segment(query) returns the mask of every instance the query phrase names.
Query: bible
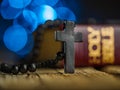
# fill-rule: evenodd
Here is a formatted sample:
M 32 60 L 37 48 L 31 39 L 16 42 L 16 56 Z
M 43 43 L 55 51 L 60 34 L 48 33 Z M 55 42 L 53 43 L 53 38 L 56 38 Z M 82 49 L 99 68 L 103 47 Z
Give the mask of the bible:
M 75 58 L 74 56 L 75 61 L 75 65 L 76 67 L 89 66 L 97 66 L 114 65 L 119 65 L 120 63 L 120 57 L 119 53 L 120 49 L 120 40 L 119 42 L 120 34 L 120 29 L 119 25 L 75 25 L 74 30 L 73 28 L 74 33 L 82 33 L 82 42 L 74 42 L 74 52 Z M 63 43 L 61 42 L 56 41 L 54 37 L 54 32 L 60 30 L 58 29 L 54 30 L 46 30 L 46 33 L 44 33 L 43 39 L 40 46 L 41 46 L 40 51 L 40 58 L 45 59 L 50 58 L 54 58 L 57 52 L 61 51 L 63 47 Z M 64 64 L 62 60 L 57 66 L 61 67 L 62 65 L 62 68 Z M 49 38 L 44 38 L 48 36 L 49 33 Z M 74 38 L 78 38 L 80 37 L 76 37 Z M 50 42 L 51 40 L 52 42 L 51 44 Z M 50 52 L 50 57 L 49 55 Z M 46 42 L 47 40 L 48 42 Z M 47 47 L 46 44 L 47 43 Z M 50 48 L 51 47 L 53 48 Z
M 74 28 L 74 32 L 81 32 L 83 37 L 83 42 L 81 43 L 75 43 L 75 62 L 76 66 L 101 66 L 113 64 L 115 65 L 119 65 L 120 63 L 120 57 L 119 53 L 120 49 L 120 40 L 119 42 L 120 34 L 120 27 L 116 25 L 88 25 L 84 26 L 80 25 L 78 25 Z
M 108 65 L 119 65 L 120 63 L 120 57 L 119 53 L 120 49 L 120 40 L 119 42 L 120 34 L 120 29 L 119 25 L 76 25 L 74 28 L 73 33 L 74 37 L 74 52 L 75 56 L 74 55 L 75 65 L 76 67 L 89 66 L 94 66 L 96 67 Z M 58 41 L 60 41 L 64 40 L 65 43 L 67 44 L 64 49 L 66 49 L 66 52 L 64 53 L 68 53 L 72 51 L 70 48 L 72 47 L 68 44 L 70 43 L 68 37 L 68 36 L 71 37 L 73 36 L 68 33 L 67 36 L 62 31 L 62 35 L 59 31 L 58 33 L 58 37 L 61 36 L 62 38 L 62 40 L 61 39 Z M 79 34 L 77 33 L 82 33 L 82 40 L 84 41 L 80 42 L 75 42 L 75 41 L 80 39 L 81 37 L 75 35 Z M 66 62 L 64 63 L 69 62 L 69 66 L 71 65 L 71 61 L 69 59 L 68 61 L 64 61 Z M 68 56 L 73 56 L 71 55 L 65 55 Z M 69 51 L 67 48 L 68 48 L 68 47 L 69 46 Z M 64 35 L 65 38 L 63 38 Z M 67 37 L 67 41 L 66 39 Z M 67 29 L 66 30 L 67 32 Z

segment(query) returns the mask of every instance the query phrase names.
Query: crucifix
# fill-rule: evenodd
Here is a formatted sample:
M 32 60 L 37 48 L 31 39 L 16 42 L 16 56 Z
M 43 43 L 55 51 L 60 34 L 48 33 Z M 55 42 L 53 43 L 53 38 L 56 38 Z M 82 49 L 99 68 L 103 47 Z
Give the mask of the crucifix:
M 74 73 L 75 56 L 74 47 L 74 42 L 82 42 L 82 33 L 79 32 L 75 33 L 74 32 L 75 23 L 71 21 L 65 21 L 65 29 L 62 31 L 57 31 L 55 32 L 56 38 L 56 40 L 64 42 L 64 50 L 65 56 L 64 65 L 64 69 L 65 73 Z

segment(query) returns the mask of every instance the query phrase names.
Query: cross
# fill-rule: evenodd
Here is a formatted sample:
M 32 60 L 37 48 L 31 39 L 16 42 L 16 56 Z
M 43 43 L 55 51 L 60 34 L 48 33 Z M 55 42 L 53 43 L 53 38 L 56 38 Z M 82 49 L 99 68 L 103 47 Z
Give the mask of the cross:
M 82 40 L 82 33 L 79 32 L 75 33 L 74 34 L 74 29 L 75 25 L 74 22 L 70 21 L 66 21 L 65 23 L 65 27 L 64 31 L 57 31 L 55 32 L 56 38 L 56 40 L 64 42 L 64 48 L 65 58 L 64 62 L 65 66 L 64 64 L 64 69 L 65 73 L 74 73 L 75 56 L 74 53 L 75 55 L 74 48 L 74 42 L 81 42 Z

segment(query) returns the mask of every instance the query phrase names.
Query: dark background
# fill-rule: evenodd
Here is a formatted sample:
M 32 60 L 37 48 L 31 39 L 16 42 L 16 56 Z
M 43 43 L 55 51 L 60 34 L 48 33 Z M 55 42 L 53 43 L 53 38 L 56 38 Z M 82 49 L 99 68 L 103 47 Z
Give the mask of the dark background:
M 109 23 L 120 24 L 120 0 L 59 0 L 62 2 L 63 6 L 66 6 L 70 8 L 75 14 L 77 19 L 77 23 L 85 24 L 90 23 L 94 23 L 96 20 L 96 23 L 105 24 Z M 1 1 L 3 0 L 0 0 Z
M 90 21 L 92 24 L 93 19 L 96 20 L 97 23 L 114 23 L 118 24 L 120 23 L 119 19 L 120 21 L 120 1 L 118 0 L 63 0 L 66 4 L 66 6 L 70 7 L 74 12 L 77 18 L 77 23 L 88 23 Z

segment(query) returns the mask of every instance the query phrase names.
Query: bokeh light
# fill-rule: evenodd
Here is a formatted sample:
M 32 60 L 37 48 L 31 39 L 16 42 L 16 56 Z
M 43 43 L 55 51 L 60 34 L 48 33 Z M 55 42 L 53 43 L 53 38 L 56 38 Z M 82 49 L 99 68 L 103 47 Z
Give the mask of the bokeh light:
M 24 8 L 31 3 L 32 0 L 8 0 L 10 6 L 14 8 L 20 8 L 20 9 Z
M 5 31 L 3 38 L 4 43 L 6 47 L 10 50 L 14 52 L 21 51 L 19 50 L 23 49 L 26 44 L 28 39 L 26 30 L 21 26 L 19 25 L 14 25 L 10 27 Z
M 38 18 L 38 23 L 40 24 L 44 24 L 45 22 L 45 21 L 49 20 L 53 20 L 57 19 L 57 14 L 55 10 L 51 7 L 47 5 L 42 5 L 38 7 L 37 7 L 34 9 L 33 10 L 36 14 Z
M 22 25 L 25 29 L 29 30 L 31 33 L 36 30 L 36 29 L 38 26 L 38 22 L 36 14 L 32 11 L 30 10 L 24 9 L 26 10 L 23 10 L 22 14 L 16 19 L 14 20 L 14 24 L 18 24 Z
M 20 14 L 22 10 L 20 9 L 14 8 L 9 5 L 8 0 L 3 0 L 1 4 L 0 13 L 1 11 L 1 16 L 5 19 L 13 19 L 17 18 Z
M 16 53 L 22 57 L 23 57 L 31 52 L 33 48 L 34 44 L 34 40 L 33 35 L 28 33 L 28 39 L 26 44 L 24 48 L 21 50 L 17 52 Z
M 43 24 L 48 20 L 54 20 L 58 19 L 63 20 L 69 20 L 76 21 L 76 19 L 75 14 L 70 10 L 72 9 L 67 8 L 63 0 L 2 0 L 1 4 L 0 5 L 0 12 L 1 16 L 0 18 L 2 18 L 0 22 L 0 45 L 2 46 L 10 52 L 15 53 L 19 56 L 23 56 L 23 57 L 31 52 L 33 48 L 34 44 L 33 32 L 37 29 L 38 26 Z M 2 41 L 2 45 L 1 43 Z M 3 22 L 5 23 L 2 23 Z
M 62 20 L 67 20 L 76 21 L 76 19 L 75 15 L 69 8 L 63 7 L 59 7 L 55 9 L 58 15 L 58 18 Z
M 43 5 L 47 5 L 52 6 L 56 5 L 56 3 L 60 0 L 32 0 L 32 2 L 30 4 L 30 8 L 33 8 L 37 6 Z

